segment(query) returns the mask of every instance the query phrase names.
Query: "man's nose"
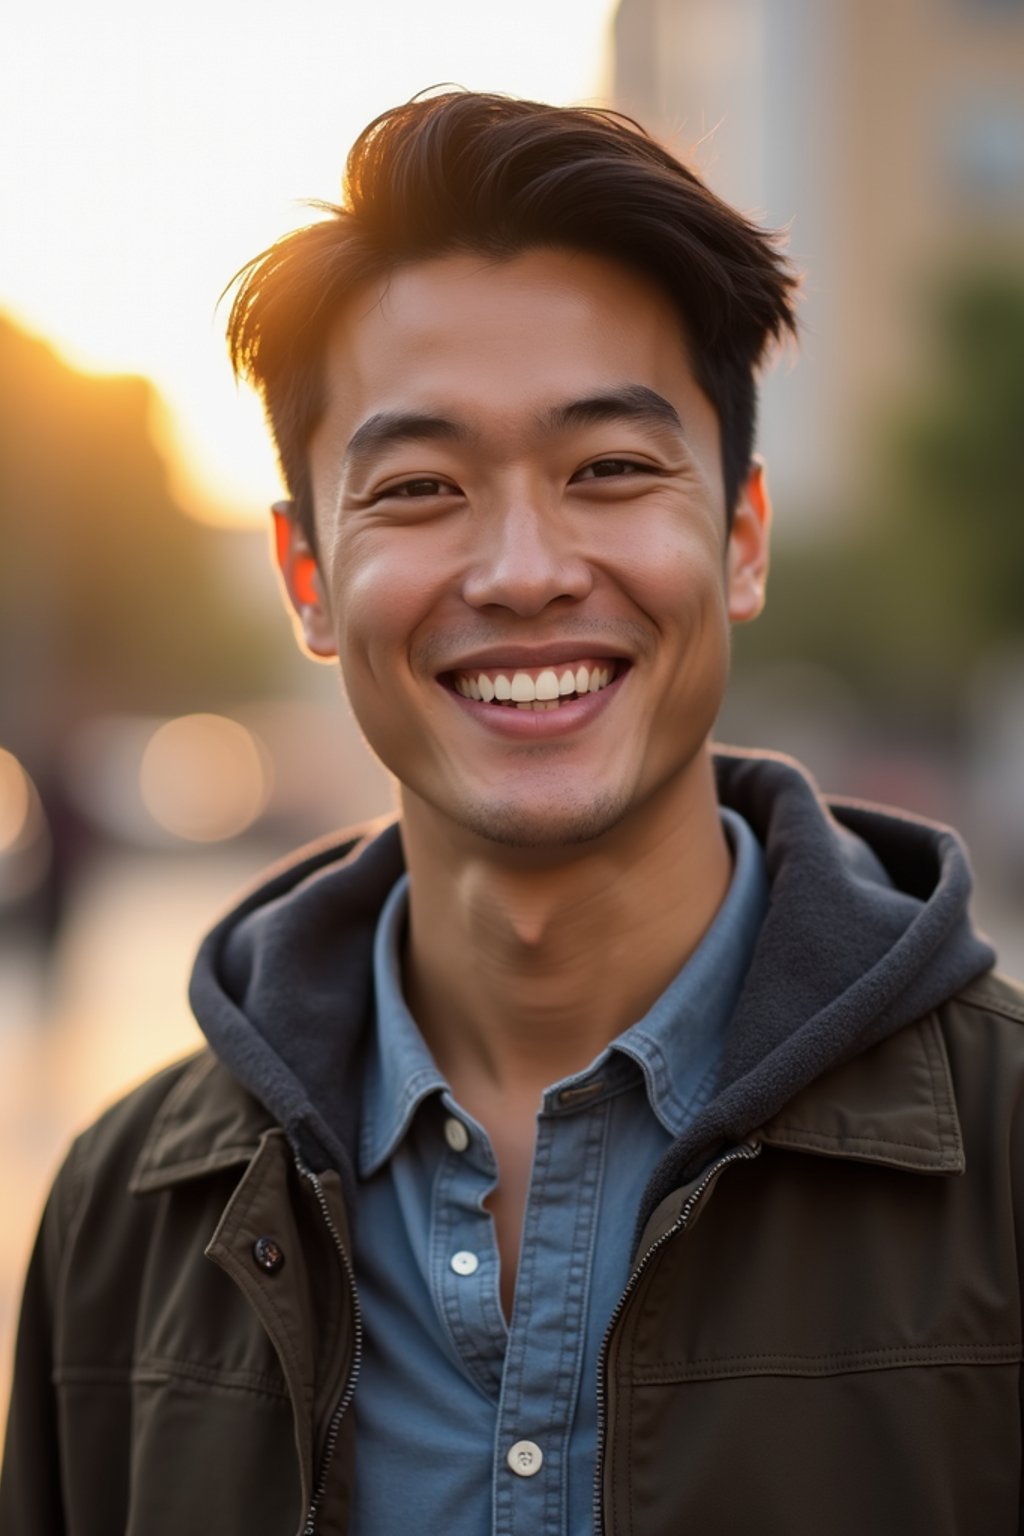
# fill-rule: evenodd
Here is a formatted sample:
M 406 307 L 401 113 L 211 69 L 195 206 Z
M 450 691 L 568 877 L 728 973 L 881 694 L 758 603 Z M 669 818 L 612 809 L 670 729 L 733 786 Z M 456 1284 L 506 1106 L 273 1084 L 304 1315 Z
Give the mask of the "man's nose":
M 476 548 L 463 585 L 463 599 L 473 607 L 502 606 L 526 618 L 538 614 L 550 603 L 562 597 L 576 602 L 586 597 L 593 588 L 593 572 L 565 518 L 557 510 L 544 508 L 528 498 L 500 508 L 481 520 Z

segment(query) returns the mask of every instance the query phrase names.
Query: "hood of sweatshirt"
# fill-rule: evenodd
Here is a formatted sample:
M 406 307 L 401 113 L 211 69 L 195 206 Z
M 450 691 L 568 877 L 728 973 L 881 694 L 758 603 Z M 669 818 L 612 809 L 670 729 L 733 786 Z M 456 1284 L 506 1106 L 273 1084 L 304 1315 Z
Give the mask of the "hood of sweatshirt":
M 770 1118 L 811 1081 L 941 1004 L 994 963 L 994 951 L 973 931 L 967 911 L 972 879 L 964 847 L 954 831 L 915 817 L 851 801 L 825 802 L 800 766 L 776 755 L 715 754 L 720 800 L 746 818 L 765 851 L 770 903 L 724 1044 L 717 1091 L 652 1176 L 640 1222 L 664 1195 L 723 1145 L 734 1143 Z M 349 1186 L 359 1120 L 359 1088 L 373 1005 L 373 938 L 380 909 L 404 867 L 398 829 L 392 824 L 374 836 L 322 843 L 280 868 L 216 925 L 199 949 L 189 994 L 195 1014 L 215 1054 L 282 1125 L 300 1156 L 313 1168 L 337 1167 Z

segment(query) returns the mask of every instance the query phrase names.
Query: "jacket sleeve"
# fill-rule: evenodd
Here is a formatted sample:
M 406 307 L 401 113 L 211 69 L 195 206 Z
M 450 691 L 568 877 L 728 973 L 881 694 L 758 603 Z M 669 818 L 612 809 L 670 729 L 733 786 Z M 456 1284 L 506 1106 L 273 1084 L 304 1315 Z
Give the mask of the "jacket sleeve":
M 73 1157 L 69 1157 L 53 1186 L 43 1217 L 25 1282 L 16 1347 L 13 1384 L 0 1484 L 0 1533 L 4 1536 L 64 1536 L 66 1529 L 63 1500 L 59 1424 L 53 1368 L 58 1287 L 74 1181 Z

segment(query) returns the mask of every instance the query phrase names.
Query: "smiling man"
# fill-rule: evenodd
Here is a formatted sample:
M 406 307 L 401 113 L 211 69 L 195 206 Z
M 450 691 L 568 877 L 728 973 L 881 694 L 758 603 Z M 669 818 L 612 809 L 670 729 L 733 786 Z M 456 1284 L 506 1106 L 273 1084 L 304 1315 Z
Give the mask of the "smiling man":
M 10 1534 L 204 1531 L 395 1534 L 414 1528 L 471 1536 L 674 1536 L 678 1532 L 1011 1534 L 1020 1522 L 1020 1159 L 1024 1002 L 969 925 L 967 863 L 954 833 L 892 812 L 826 804 L 795 763 L 710 751 L 734 623 L 756 618 L 764 599 L 770 510 L 753 445 L 756 368 L 793 324 L 793 279 L 774 245 L 632 125 L 609 115 L 455 92 L 400 107 L 367 128 L 350 156 L 343 204 L 257 258 L 243 273 L 229 325 L 234 362 L 262 391 L 293 500 L 275 507 L 278 561 L 308 651 L 337 661 L 366 741 L 395 777 L 400 815 L 383 833 L 324 845 L 275 874 L 214 929 L 198 956 L 191 997 L 211 1050 L 147 1083 L 78 1140 L 56 1184 L 28 1282 L 1 1508 Z

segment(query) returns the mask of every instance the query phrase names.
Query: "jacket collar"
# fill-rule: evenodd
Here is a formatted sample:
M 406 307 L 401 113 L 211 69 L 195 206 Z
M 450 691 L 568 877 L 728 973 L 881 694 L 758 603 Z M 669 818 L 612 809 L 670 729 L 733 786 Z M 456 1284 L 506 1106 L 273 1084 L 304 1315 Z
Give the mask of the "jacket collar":
M 798 1094 L 749 1139 L 774 1147 L 927 1173 L 963 1173 L 965 1165 L 961 1128 L 953 1094 L 947 1051 L 937 1015 L 932 1014 L 828 1072 Z M 185 1069 L 154 1120 L 137 1161 L 130 1186 L 134 1193 L 152 1192 L 232 1166 L 249 1164 L 274 1120 L 207 1049 Z
M 959 1119 L 954 1098 L 947 1050 L 937 1015 L 933 1012 L 918 1023 L 898 1031 L 849 1061 L 831 1069 L 793 1097 L 750 1138 L 774 1147 L 875 1163 L 899 1169 L 928 1173 L 963 1173 L 965 1160 Z
M 273 1119 L 208 1050 L 203 1050 L 187 1065 L 152 1123 L 136 1163 L 129 1186 L 132 1193 L 149 1193 L 230 1167 L 250 1164 L 265 1134 L 276 1127 Z

